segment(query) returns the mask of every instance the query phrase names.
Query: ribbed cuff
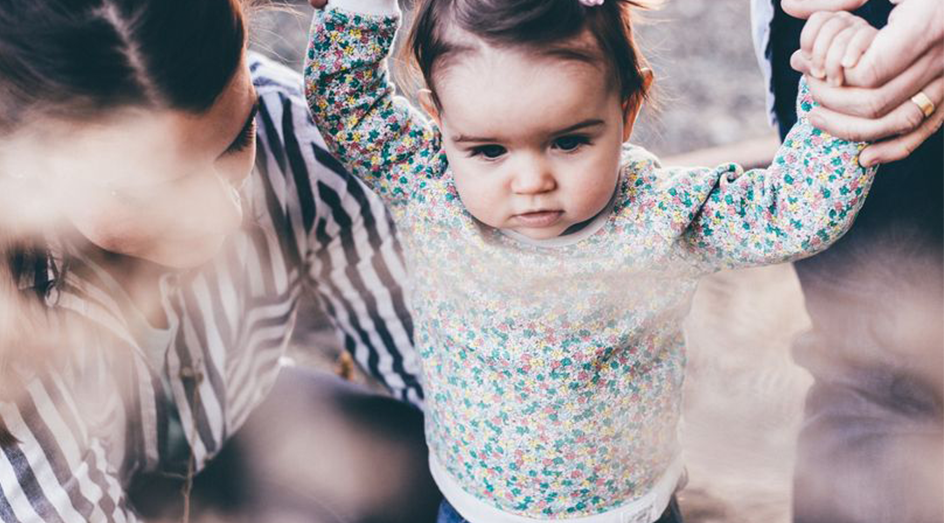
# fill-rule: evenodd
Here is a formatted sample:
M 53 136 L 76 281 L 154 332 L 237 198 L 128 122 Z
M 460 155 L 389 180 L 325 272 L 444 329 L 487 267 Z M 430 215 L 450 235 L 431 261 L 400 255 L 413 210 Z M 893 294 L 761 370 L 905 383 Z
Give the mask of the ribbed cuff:
M 400 16 L 400 11 L 397 0 L 329 0 L 327 7 L 339 9 L 360 14 L 380 16 Z

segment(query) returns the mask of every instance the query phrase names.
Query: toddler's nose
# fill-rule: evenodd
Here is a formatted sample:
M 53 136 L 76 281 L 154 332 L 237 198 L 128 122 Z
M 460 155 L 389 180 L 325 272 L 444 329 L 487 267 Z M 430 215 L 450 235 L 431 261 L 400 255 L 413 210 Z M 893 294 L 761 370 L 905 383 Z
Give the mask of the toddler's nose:
M 517 194 L 537 194 L 551 191 L 556 188 L 556 182 L 553 174 L 551 170 L 541 162 L 527 162 L 519 166 L 515 173 L 511 183 L 511 190 Z

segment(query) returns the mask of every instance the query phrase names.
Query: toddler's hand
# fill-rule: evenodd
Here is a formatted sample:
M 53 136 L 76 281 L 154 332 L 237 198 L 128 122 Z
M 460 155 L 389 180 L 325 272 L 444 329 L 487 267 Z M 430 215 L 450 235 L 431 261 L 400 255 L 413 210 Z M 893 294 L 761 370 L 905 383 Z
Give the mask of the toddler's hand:
M 873 41 L 878 31 L 861 18 L 844 11 L 833 12 L 822 11 L 812 14 L 802 32 L 798 59 L 804 59 L 808 61 L 811 75 L 834 86 L 841 86 L 844 82 L 844 72 L 854 67 Z

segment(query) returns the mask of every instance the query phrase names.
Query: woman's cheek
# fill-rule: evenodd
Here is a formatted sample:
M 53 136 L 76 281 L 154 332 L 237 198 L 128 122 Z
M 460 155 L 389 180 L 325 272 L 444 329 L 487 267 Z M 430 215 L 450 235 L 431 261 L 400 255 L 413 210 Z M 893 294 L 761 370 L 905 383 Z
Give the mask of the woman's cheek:
M 238 229 L 242 221 L 242 198 L 236 186 L 228 180 L 218 175 L 213 177 L 209 180 L 210 186 L 202 196 L 193 202 L 193 215 L 198 217 L 197 223 L 201 225 L 199 229 L 195 231 L 196 235 L 227 235 Z
M 91 243 L 104 250 L 112 253 L 136 256 L 147 250 L 149 245 L 154 243 L 157 231 L 153 230 L 153 225 L 131 214 L 117 211 L 112 208 L 111 212 L 103 210 L 98 212 L 88 212 L 73 214 L 68 217 L 76 230 Z
M 165 239 L 152 245 L 150 249 L 137 255 L 137 256 L 167 267 L 178 269 L 188 269 L 197 267 L 206 263 L 216 257 L 226 240 L 226 235 L 216 235 L 203 238 L 178 241 Z

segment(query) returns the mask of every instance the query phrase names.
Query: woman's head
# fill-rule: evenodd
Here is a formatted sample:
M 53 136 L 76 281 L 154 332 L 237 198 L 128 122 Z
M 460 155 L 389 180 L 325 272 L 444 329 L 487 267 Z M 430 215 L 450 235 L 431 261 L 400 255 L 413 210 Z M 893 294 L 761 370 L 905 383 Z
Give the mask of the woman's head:
M 244 58 L 246 30 L 239 0 L 9 0 L 0 3 L 0 148 L 0 176 L 24 179 L 23 186 L 37 187 L 82 234 L 103 249 L 174 266 L 187 266 L 204 261 L 240 216 L 233 189 L 249 174 L 254 157 L 251 118 L 255 97 Z
M 439 124 L 459 195 L 470 213 L 489 226 L 516 230 L 532 238 L 552 238 L 601 212 L 616 187 L 621 146 L 627 140 L 652 78 L 634 44 L 630 22 L 630 9 L 640 3 L 626 0 L 606 0 L 602 5 L 589 7 L 576 0 L 426 0 L 417 11 L 408 46 L 429 90 L 421 92 L 420 102 Z

